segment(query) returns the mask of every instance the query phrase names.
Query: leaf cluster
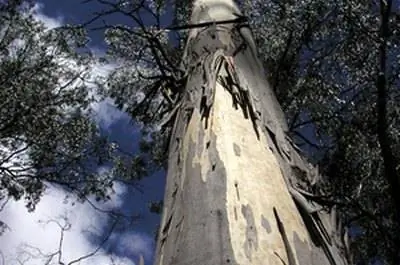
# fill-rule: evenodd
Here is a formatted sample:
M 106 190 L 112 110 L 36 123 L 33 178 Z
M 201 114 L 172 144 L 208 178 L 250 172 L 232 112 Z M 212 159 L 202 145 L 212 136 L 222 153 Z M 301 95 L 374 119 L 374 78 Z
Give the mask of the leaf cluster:
M 98 165 L 103 165 L 111 158 L 111 152 L 107 142 L 101 136 L 97 127 L 90 118 L 89 106 L 95 100 L 87 81 L 90 77 L 90 66 L 93 60 L 90 54 L 85 51 L 85 46 L 88 40 L 83 29 L 70 26 L 49 29 L 36 19 L 33 6 L 23 1 L 8 1 L 0 6 L 0 200 L 24 199 L 29 210 L 34 209 L 47 185 L 51 183 L 61 185 L 83 198 L 90 194 L 102 199 L 107 198 L 112 187 L 112 178 L 107 174 L 98 174 Z

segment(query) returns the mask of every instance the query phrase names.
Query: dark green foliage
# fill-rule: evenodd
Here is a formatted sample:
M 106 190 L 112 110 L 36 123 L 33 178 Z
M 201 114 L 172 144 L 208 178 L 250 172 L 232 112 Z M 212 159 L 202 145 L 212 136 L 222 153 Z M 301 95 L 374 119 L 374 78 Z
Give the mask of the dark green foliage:
M 154 213 L 161 214 L 161 213 L 163 206 L 163 201 L 157 201 L 155 202 L 151 202 L 149 206 L 150 212 Z
M 390 188 L 385 168 L 382 145 L 378 136 L 378 128 L 383 128 L 385 138 L 392 147 L 392 166 L 397 168 L 397 177 L 399 173 L 399 154 L 396 148 L 399 144 L 399 132 L 398 113 L 400 106 L 397 102 L 399 78 L 399 31 L 398 8 L 393 0 L 392 11 L 387 13 L 390 34 L 382 35 L 381 28 L 383 18 L 380 10 L 386 10 L 392 1 L 252 1 L 243 3 L 252 17 L 256 37 L 272 84 L 287 115 L 291 132 L 297 141 L 314 161 L 318 162 L 329 184 L 327 188 L 332 200 L 339 203 L 341 213 L 348 226 L 362 231 L 360 235 L 353 238 L 352 242 L 355 261 L 365 261 L 378 258 L 387 263 L 398 264 L 398 226 L 395 215 L 396 207 L 392 199 L 395 195 Z M 379 87 L 377 83 L 379 71 L 384 72 L 387 94 L 381 99 L 387 102 L 386 110 L 388 115 L 379 117 L 377 107 Z M 388 70 L 384 71 L 379 63 L 382 42 L 387 52 L 384 58 Z M 386 126 L 378 125 L 385 117 L 387 121 Z
M 34 14 L 29 3 L 20 1 L 9 1 L 0 5 L 0 198 L 1 202 L 10 198 L 17 200 L 24 199 L 29 210 L 34 209 L 47 185 L 52 183 L 60 185 L 75 193 L 82 199 L 92 194 L 98 199 L 107 199 L 112 188 L 112 176 L 107 173 L 99 173 L 98 168 L 111 159 L 112 151 L 105 140 L 100 135 L 98 129 L 90 118 L 89 104 L 93 101 L 90 89 L 85 83 L 90 77 L 90 68 L 93 60 L 84 47 L 87 42 L 85 32 L 81 29 L 69 26 L 51 29 L 46 29 L 43 24 L 34 19 Z

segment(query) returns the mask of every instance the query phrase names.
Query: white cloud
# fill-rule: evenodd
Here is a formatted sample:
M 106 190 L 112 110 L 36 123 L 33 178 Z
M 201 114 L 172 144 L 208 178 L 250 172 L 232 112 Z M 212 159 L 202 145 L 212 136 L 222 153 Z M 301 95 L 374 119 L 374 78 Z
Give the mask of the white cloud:
M 117 109 L 114 105 L 113 101 L 108 98 L 104 100 L 93 104 L 92 105 L 91 107 L 94 111 L 94 115 L 93 117 L 100 126 L 104 128 L 109 128 L 112 124 L 125 116 L 125 114 Z
M 92 90 L 91 96 L 94 96 L 95 102 L 91 103 L 90 108 L 93 112 L 93 118 L 102 128 L 106 129 L 110 127 L 114 123 L 121 119 L 129 119 L 125 113 L 117 109 L 115 105 L 113 99 L 109 98 L 102 99 L 99 95 L 98 89 L 96 86 L 95 81 L 98 80 L 103 83 L 105 79 L 117 66 L 117 65 L 109 63 L 111 64 L 96 64 L 92 66 L 91 73 L 91 77 L 88 84 L 87 84 Z
M 153 239 L 148 236 L 149 235 L 145 235 L 138 233 L 125 233 L 121 235 L 114 235 L 118 237 L 118 245 L 116 246 L 118 251 L 125 254 L 127 256 L 134 256 L 138 254 L 140 254 L 144 256 L 144 257 L 151 258 L 152 253 L 153 255 L 152 249 Z
M 64 24 L 63 22 L 63 18 L 61 17 L 54 18 L 47 16 L 43 14 L 43 4 L 39 3 L 35 3 L 32 10 L 33 13 L 35 18 L 40 21 L 44 23 L 44 24 L 47 28 L 51 29 L 62 26 Z
M 105 236 L 100 234 L 108 229 L 107 224 L 108 218 L 106 214 L 96 211 L 93 207 L 86 203 L 82 204 L 78 203 L 73 205 L 71 204 L 72 200 L 65 200 L 67 193 L 60 189 L 55 187 L 50 187 L 46 192 L 41 201 L 34 212 L 28 213 L 22 201 L 14 202 L 9 202 L 0 214 L 0 220 L 4 221 L 10 228 L 0 238 L 0 245 L 6 264 L 17 264 L 16 259 L 25 260 L 29 260 L 24 265 L 41 265 L 46 258 L 42 258 L 47 254 L 54 253 L 58 250 L 61 233 L 60 225 L 65 226 L 67 222 L 71 224 L 70 228 L 64 232 L 64 237 L 62 247 L 62 261 L 66 263 L 88 254 L 94 251 L 98 245 L 89 240 L 85 235 L 90 234 Z M 101 249 L 96 255 L 79 263 L 80 265 L 99 264 L 110 264 L 111 257 L 117 264 L 134 265 L 133 261 L 129 260 L 125 257 L 112 256 Z M 112 200 L 106 204 L 99 206 L 104 209 L 119 208 L 122 204 L 122 197 L 125 191 L 124 187 L 120 185 L 116 185 L 116 193 L 112 196 Z M 147 254 L 150 250 L 145 248 L 148 246 L 148 242 L 141 242 L 142 238 L 134 236 L 130 238 L 130 244 L 136 247 L 133 250 L 135 254 L 142 253 Z M 58 256 L 54 256 L 54 261 L 58 259 Z

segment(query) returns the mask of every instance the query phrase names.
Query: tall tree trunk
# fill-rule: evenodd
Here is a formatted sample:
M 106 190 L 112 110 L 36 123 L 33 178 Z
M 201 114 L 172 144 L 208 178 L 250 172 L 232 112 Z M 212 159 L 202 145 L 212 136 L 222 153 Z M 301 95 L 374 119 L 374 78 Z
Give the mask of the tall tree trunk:
M 346 237 L 339 227 L 334 209 L 323 209 L 314 201 L 319 198 L 311 193 L 311 188 L 315 189 L 319 174 L 300 157 L 297 149 L 286 135 L 287 127 L 284 115 L 265 77 L 250 30 L 239 10 L 232 0 L 197 0 L 194 4 L 191 23 L 191 27 L 183 60 L 187 78 L 170 142 L 167 181 L 162 221 L 158 239 L 155 265 L 196 265 L 241 264 L 263 265 L 270 264 L 303 265 L 346 264 L 346 247 L 342 240 Z

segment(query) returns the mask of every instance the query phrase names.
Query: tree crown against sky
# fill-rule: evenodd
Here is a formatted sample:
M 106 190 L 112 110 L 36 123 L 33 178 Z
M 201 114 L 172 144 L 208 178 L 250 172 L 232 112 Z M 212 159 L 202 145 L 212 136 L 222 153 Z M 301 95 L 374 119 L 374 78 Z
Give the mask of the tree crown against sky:
M 248 16 L 270 81 L 287 115 L 290 133 L 312 161 L 317 162 L 325 176 L 326 202 L 338 204 L 347 225 L 354 228 L 353 243 L 357 260 L 379 257 L 388 262 L 396 260 L 397 239 L 383 231 L 397 228 L 391 197 L 383 195 L 390 192 L 386 170 L 388 166 L 382 154 L 382 140 L 387 139 L 393 147 L 391 167 L 398 169 L 398 129 L 398 77 L 399 33 L 398 4 L 389 2 L 343 1 L 243 1 L 242 5 Z M 167 132 L 169 126 L 162 117 L 164 113 L 171 113 L 173 109 L 169 103 L 179 99 L 181 88 L 176 61 L 170 62 L 171 58 L 180 58 L 182 47 L 166 43 L 166 25 L 158 24 L 156 19 L 162 15 L 164 2 L 157 2 L 159 8 L 147 6 L 143 10 L 155 18 L 149 23 L 160 29 L 154 33 L 139 19 L 143 13 L 132 11 L 135 7 L 125 6 L 121 8 L 115 5 L 105 4 L 108 8 L 124 15 L 132 21 L 130 25 L 109 27 L 106 37 L 110 42 L 110 54 L 127 62 L 124 69 L 116 71 L 112 81 L 111 96 L 136 119 L 152 126 L 159 120 Z M 381 65 L 377 62 L 383 37 L 387 52 L 385 77 L 388 81 L 386 87 L 387 93 L 385 97 L 387 116 L 379 117 L 377 108 L 378 96 L 377 80 Z M 174 1 L 174 26 L 187 24 L 190 7 L 185 1 Z M 156 69 L 153 75 L 134 70 L 134 65 L 141 62 L 150 69 Z M 378 137 L 377 128 L 381 119 L 387 119 L 383 139 Z M 389 33 L 381 37 L 380 26 L 388 15 Z M 166 87 L 170 91 L 163 102 L 156 95 L 160 95 Z M 186 30 L 167 34 L 185 37 Z M 153 134 L 158 137 L 168 135 L 157 131 Z M 130 47 L 134 47 L 135 53 L 129 53 Z M 142 98 L 136 99 L 138 91 Z M 379 245 L 370 243 L 379 240 Z
M 377 60 L 379 52 L 381 15 L 380 11 L 388 2 L 345 1 L 241 1 L 248 16 L 271 83 L 288 118 L 291 133 L 313 161 L 320 163 L 321 171 L 327 176 L 325 186 L 327 193 L 326 203 L 337 203 L 348 226 L 359 227 L 361 232 L 352 238 L 356 260 L 376 258 L 389 262 L 394 256 L 393 251 L 398 245 L 398 239 L 386 232 L 396 228 L 390 197 L 383 195 L 388 193 L 389 187 L 384 175 L 384 163 L 376 129 L 378 117 L 375 107 L 377 103 L 376 83 L 379 67 Z M 127 18 L 127 25 L 96 25 L 107 29 L 106 38 L 109 48 L 109 59 L 121 62 L 121 66 L 111 74 L 105 95 L 113 98 L 118 106 L 144 125 L 142 151 L 150 155 L 158 165 L 164 165 L 168 138 L 175 102 L 179 99 L 183 79 L 179 61 L 182 55 L 185 30 L 176 32 L 164 30 L 169 12 L 173 13 L 173 24 L 187 24 L 190 7 L 185 1 L 174 1 L 172 12 L 165 7 L 171 3 L 160 1 L 129 1 L 129 5 L 119 5 L 111 1 L 98 1 L 102 6 L 102 10 L 112 10 Z M 398 173 L 399 143 L 399 107 L 396 103 L 399 96 L 398 83 L 399 74 L 398 59 L 399 25 L 398 4 L 394 0 L 389 13 L 389 25 L 390 33 L 387 37 L 387 95 L 387 134 L 393 147 Z M 61 129 L 78 127 L 93 132 L 90 122 L 79 119 Z M 80 152 L 90 138 L 74 139 L 75 152 Z M 55 158 L 73 157 L 68 145 L 60 157 L 55 155 L 48 160 L 54 164 Z M 84 109 L 87 104 L 82 95 L 74 94 L 76 100 L 81 104 L 78 109 Z M 38 140 L 46 139 L 40 147 L 55 146 L 54 142 L 49 144 L 47 134 Z M 27 189 L 40 190 L 34 183 L 27 183 Z M 178 42 L 171 43 L 169 37 L 178 35 Z M 32 153 L 45 162 L 40 156 L 43 149 Z M 69 137 L 60 135 L 58 139 L 63 143 Z M 76 164 L 66 159 L 72 165 L 71 169 L 76 170 Z M 137 157 L 138 164 L 142 164 L 142 157 Z M 52 116 L 45 112 L 51 123 Z M 15 104 L 4 94 L 10 104 Z M 37 108 L 37 113 L 43 113 L 41 109 Z
M 100 201 L 109 199 L 115 182 L 131 185 L 147 173 L 142 163 L 143 158 L 122 150 L 116 144 L 109 141 L 96 120 L 99 97 L 96 91 L 96 81 L 102 78 L 102 65 L 87 47 L 88 39 L 84 29 L 68 25 L 45 25 L 37 17 L 37 6 L 27 1 L 10 1 L 0 6 L 0 74 L 1 96 L 0 157 L 0 196 L 2 208 L 11 200 L 24 200 L 29 211 L 33 210 L 47 188 L 53 185 L 64 188 L 82 201 Z
M 43 15 L 37 3 L 26 1 L 8 1 L 0 4 L 0 95 L 2 103 L 0 107 L 1 116 L 0 137 L 0 209 L 1 213 L 0 232 L 13 234 L 23 233 L 25 227 L 19 227 L 28 221 L 12 219 L 18 212 L 12 212 L 9 208 L 18 208 L 18 204 L 12 201 L 22 201 L 29 211 L 34 211 L 43 196 L 47 196 L 45 205 L 57 205 L 49 202 L 48 197 L 60 198 L 62 204 L 74 205 L 78 200 L 101 214 L 103 227 L 107 222 L 118 223 L 118 227 L 110 230 L 108 238 L 115 235 L 121 227 L 136 220 L 138 210 L 125 207 L 124 211 L 114 211 L 115 207 L 100 204 L 116 198 L 128 186 L 138 188 L 136 184 L 140 178 L 151 173 L 144 168 L 143 157 L 127 151 L 110 140 L 105 129 L 99 120 L 105 106 L 98 95 L 96 82 L 105 77 L 110 65 L 105 65 L 95 57 L 95 52 L 88 45 L 88 38 L 84 29 L 71 25 L 64 25 Z M 33 263 L 52 256 L 54 260 L 62 257 L 62 241 L 60 245 L 60 251 L 47 256 L 33 247 L 22 247 L 21 257 L 8 257 L 8 263 L 19 262 L 30 256 Z M 71 233 L 69 220 L 49 220 L 46 225 L 59 224 L 63 234 Z M 50 213 L 59 212 L 63 216 L 62 209 L 49 209 Z M 83 249 L 90 254 L 90 248 L 86 245 Z M 6 247 L 0 251 L 2 262 L 4 251 Z M 104 236 L 93 233 L 92 238 Z M 34 214 L 23 217 L 30 219 Z M 11 237 L 10 246 L 15 243 Z M 34 235 L 36 231 L 31 231 L 29 235 Z M 67 258 L 72 255 L 63 253 Z M 102 243 L 98 248 L 106 247 Z M 151 254 L 146 252 L 146 259 Z M 26 240 L 32 242 L 32 237 Z M 113 193 L 117 189 L 117 196 Z M 46 219 L 46 212 L 42 218 Z M 53 239 L 59 238 L 58 234 Z

